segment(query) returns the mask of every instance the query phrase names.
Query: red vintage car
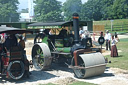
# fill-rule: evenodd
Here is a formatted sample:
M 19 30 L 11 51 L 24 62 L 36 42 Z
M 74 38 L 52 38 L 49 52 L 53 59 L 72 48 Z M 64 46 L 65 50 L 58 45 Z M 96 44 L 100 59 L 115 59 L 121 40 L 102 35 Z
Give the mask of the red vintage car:
M 15 36 L 19 34 L 28 33 L 33 33 L 30 31 L 17 28 L 9 27 L 0 27 L 0 36 L 1 34 L 0 39 L 0 75 L 2 76 L 6 76 L 6 78 L 11 78 L 17 80 L 17 79 L 21 79 L 24 75 L 28 77 L 29 77 L 29 62 L 26 57 L 26 51 L 20 47 L 20 44 L 19 46 L 18 41 L 16 41 L 17 39 L 17 37 L 15 37 L 15 40 L 13 40 L 9 40 L 12 38 L 10 38 L 12 35 Z M 14 41 L 18 42 L 17 43 L 17 44 L 14 43 Z M 6 33 L 6 37 L 5 35 Z

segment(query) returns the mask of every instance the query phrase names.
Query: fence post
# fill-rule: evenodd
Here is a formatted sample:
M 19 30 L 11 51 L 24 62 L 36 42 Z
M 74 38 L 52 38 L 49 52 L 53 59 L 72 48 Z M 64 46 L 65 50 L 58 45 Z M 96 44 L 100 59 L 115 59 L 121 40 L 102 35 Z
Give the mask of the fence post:
M 123 23 L 122 25 L 122 32 L 123 30 Z
M 113 28 L 113 21 L 115 20 L 110 20 L 111 22 L 111 32 Z

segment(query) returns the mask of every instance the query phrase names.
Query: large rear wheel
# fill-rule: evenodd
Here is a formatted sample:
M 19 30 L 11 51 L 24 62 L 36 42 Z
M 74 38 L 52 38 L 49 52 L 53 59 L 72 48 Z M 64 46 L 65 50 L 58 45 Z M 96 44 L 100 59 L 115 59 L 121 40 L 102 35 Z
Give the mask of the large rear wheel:
M 13 79 L 17 80 L 23 77 L 25 71 L 23 62 L 21 61 L 11 61 L 9 64 L 8 69 L 7 67 L 7 71 L 10 77 Z
M 37 43 L 33 46 L 32 51 L 32 59 L 34 66 L 37 70 L 41 70 L 48 69 L 50 67 L 51 63 L 51 55 L 50 50 L 47 44 L 43 43 Z

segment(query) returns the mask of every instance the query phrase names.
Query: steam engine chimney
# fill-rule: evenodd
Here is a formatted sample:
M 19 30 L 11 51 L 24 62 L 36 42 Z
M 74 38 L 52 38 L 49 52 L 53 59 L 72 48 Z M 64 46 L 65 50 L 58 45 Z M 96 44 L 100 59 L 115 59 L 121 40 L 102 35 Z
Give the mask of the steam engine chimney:
M 79 20 L 79 15 L 76 13 L 74 13 L 73 16 L 73 23 L 74 35 L 74 40 L 75 44 L 78 44 L 79 42 L 79 22 L 78 18 Z
M 87 37 L 88 38 L 82 38 L 84 39 L 80 40 L 79 33 L 79 15 L 76 13 L 74 13 L 73 16 L 73 22 L 74 36 L 74 44 L 71 49 L 72 55 L 74 51 L 80 49 L 84 49 L 92 47 L 92 42 L 91 38 Z

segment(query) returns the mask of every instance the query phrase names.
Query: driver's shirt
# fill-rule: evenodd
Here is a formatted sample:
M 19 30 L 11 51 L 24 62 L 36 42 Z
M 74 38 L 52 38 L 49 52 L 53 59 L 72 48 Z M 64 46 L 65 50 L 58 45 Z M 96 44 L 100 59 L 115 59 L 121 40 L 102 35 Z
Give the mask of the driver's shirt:
M 6 50 L 10 50 L 10 48 L 17 45 L 17 39 L 13 38 L 14 39 L 7 38 L 4 44 L 4 48 L 5 47 L 8 49 Z

